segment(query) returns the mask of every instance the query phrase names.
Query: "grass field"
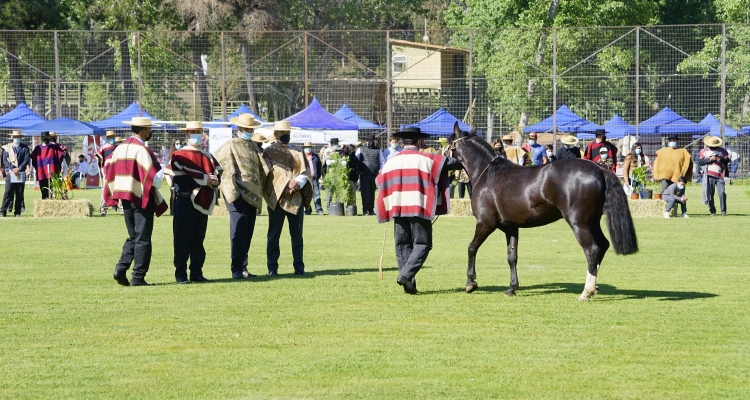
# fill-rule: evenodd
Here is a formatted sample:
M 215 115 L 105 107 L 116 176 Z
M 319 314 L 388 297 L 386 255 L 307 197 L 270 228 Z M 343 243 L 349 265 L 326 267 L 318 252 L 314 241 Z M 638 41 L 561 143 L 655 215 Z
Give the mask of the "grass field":
M 384 282 L 378 280 L 377 269 L 384 229 L 373 217 L 306 217 L 305 222 L 305 259 L 309 275 L 299 279 L 292 274 L 289 236 L 282 236 L 281 276 L 238 281 L 230 280 L 228 218 L 210 218 L 206 243 L 208 257 L 204 271 L 211 284 L 176 285 L 173 278 L 171 216 L 156 219 L 152 266 L 147 278 L 153 287 L 121 287 L 111 278 L 126 232 L 120 215 L 77 219 L 6 218 L 0 221 L 4 239 L 0 273 L 0 398 L 299 398 L 592 398 L 633 399 L 750 398 L 750 350 L 749 185 L 728 187 L 729 216 L 710 218 L 695 185 L 688 188 L 690 219 L 635 219 L 641 251 L 627 258 L 608 252 L 599 275 L 600 293 L 588 303 L 577 302 L 586 277 L 584 254 L 564 222 L 520 232 L 518 297 L 503 296 L 509 280 L 503 235 L 495 233 L 478 253 L 478 291 L 465 295 L 466 248 L 473 234 L 474 218 L 442 217 L 435 223 L 434 249 L 417 278 L 420 295 L 406 296 L 397 284 L 391 223 L 387 233 Z M 264 274 L 266 217 L 259 217 L 251 251 L 251 273 Z M 76 191 L 76 198 L 89 197 L 98 205 L 98 190 Z M 27 191 L 28 209 L 39 192 Z

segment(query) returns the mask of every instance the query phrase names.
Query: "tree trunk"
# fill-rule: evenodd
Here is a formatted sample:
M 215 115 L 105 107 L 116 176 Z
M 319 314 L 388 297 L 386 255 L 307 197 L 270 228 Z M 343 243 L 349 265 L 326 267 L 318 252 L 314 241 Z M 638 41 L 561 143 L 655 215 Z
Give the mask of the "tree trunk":
M 32 87 L 32 110 L 41 116 L 46 118 L 46 87 L 48 82 L 44 80 L 39 73 L 39 79 L 34 80 Z M 57 118 L 61 117 L 61 115 L 58 115 Z M 53 103 L 56 99 L 52 99 Z
M 17 42 L 11 38 L 7 41 L 7 45 L 9 54 L 7 56 L 10 72 L 10 78 L 16 104 L 26 101 L 24 90 L 20 64 L 18 59 L 15 57 L 18 57 L 17 50 L 19 46 Z
M 543 30 L 539 37 L 537 51 L 534 60 L 537 66 L 540 66 L 543 60 L 543 51 L 544 43 L 547 37 L 547 33 Z M 554 20 L 559 3 L 559 0 L 550 0 L 550 6 L 548 12 L 548 21 L 550 25 Z M 529 79 L 527 87 L 527 99 L 531 99 L 535 93 L 536 83 L 533 79 Z M 519 127 L 525 127 L 528 120 L 528 116 L 526 112 L 522 112 L 519 122 Z M 549 24 L 544 24 L 545 28 Z M 556 113 L 556 110 L 552 111 Z
M 253 79 L 253 74 L 251 68 L 250 52 L 248 40 L 242 37 L 240 41 L 241 45 L 241 49 L 243 65 L 245 71 L 245 75 L 248 97 L 249 107 L 254 114 L 259 116 L 258 104 Z
M 119 74 L 123 84 L 123 90 L 126 103 L 129 105 L 136 100 L 135 92 L 132 78 L 131 63 L 131 59 L 129 51 L 129 39 L 126 32 L 121 32 L 118 38 L 121 42 L 120 44 L 121 62 Z
M 211 112 L 207 87 L 206 78 L 203 69 L 201 59 L 202 50 L 204 42 L 203 38 L 197 30 L 193 30 L 193 32 L 190 36 L 190 45 L 192 52 L 192 60 L 199 100 L 199 106 L 201 110 L 202 118 L 206 121 L 211 121 Z M 189 24 L 194 26 L 196 24 Z

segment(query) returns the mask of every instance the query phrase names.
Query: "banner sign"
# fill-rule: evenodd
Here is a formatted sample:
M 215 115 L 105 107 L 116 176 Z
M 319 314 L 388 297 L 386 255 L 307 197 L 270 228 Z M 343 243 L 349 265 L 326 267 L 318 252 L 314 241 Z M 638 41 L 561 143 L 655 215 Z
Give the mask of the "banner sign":
M 86 187 L 99 187 L 100 183 L 100 172 L 97 159 L 95 156 L 99 147 L 97 146 L 98 138 L 93 135 L 88 135 L 83 137 L 83 154 L 88 165 L 88 171 L 86 175 Z
M 209 152 L 213 155 L 224 143 L 232 138 L 232 128 L 209 128 Z

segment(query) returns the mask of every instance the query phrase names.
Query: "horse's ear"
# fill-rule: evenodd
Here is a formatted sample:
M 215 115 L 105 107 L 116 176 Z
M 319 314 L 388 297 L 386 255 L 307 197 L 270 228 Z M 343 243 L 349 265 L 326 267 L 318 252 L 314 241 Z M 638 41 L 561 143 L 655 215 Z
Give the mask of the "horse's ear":
M 457 121 L 454 123 L 453 132 L 456 138 L 460 137 L 461 136 L 463 132 L 461 130 L 459 126 L 458 121 Z
M 471 135 L 476 136 L 477 132 L 477 128 L 476 126 L 472 126 L 469 132 Z

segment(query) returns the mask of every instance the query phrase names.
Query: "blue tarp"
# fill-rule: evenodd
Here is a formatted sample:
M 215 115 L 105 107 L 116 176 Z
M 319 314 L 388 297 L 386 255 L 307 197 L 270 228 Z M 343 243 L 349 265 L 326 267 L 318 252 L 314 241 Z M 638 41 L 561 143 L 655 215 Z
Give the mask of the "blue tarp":
M 371 129 L 371 130 L 384 129 L 385 127 L 377 124 L 368 120 L 363 118 L 355 113 L 346 105 L 342 105 L 342 107 L 333 115 L 343 120 L 348 121 L 355 122 L 360 130 L 364 130 Z
M 14 109 L 0 117 L 0 129 L 24 129 L 45 121 L 47 120 L 40 116 L 26 106 L 26 104 L 22 102 L 15 107 Z
M 556 112 L 556 128 L 558 132 L 572 133 L 585 132 L 592 132 L 603 127 L 588 121 L 575 113 L 563 104 Z M 536 132 L 540 133 L 553 131 L 553 116 L 551 116 L 535 124 L 523 128 L 524 133 Z
M 669 108 L 665 107 L 652 117 L 645 121 L 639 124 L 639 135 L 650 135 L 673 134 L 698 134 L 707 133 L 711 130 L 709 126 L 695 123 L 686 119 Z M 626 128 L 625 133 L 635 135 L 636 131 L 636 126 Z
M 704 125 L 708 125 L 710 128 L 710 134 L 714 136 L 721 137 L 721 123 L 713 114 L 709 113 L 704 119 L 699 122 L 699 124 Z M 727 125 L 725 125 L 724 129 L 724 133 L 725 137 L 736 137 L 742 133 L 734 129 Z M 703 135 L 697 135 L 694 137 L 699 137 Z
M 741 132 L 745 134 L 750 134 L 750 126 L 746 126 L 746 127 L 741 128 Z
M 235 111 L 227 115 L 227 120 L 225 121 L 221 119 L 217 119 L 210 123 L 205 123 L 203 124 L 209 127 L 229 127 L 234 130 L 238 130 L 236 125 L 227 125 L 217 124 L 216 122 L 228 122 L 232 118 L 238 117 L 241 114 L 251 114 L 256 119 L 254 120 L 264 123 L 266 122 L 258 116 L 249 109 L 245 104 L 241 104 Z
M 400 130 L 409 127 L 418 127 L 423 132 L 434 136 L 443 137 L 447 137 L 452 134 L 455 122 L 459 122 L 459 128 L 463 131 L 470 131 L 471 127 L 448 112 L 444 108 L 440 108 L 439 110 L 422 120 L 414 124 L 404 124 L 400 126 Z
M 359 129 L 356 123 L 349 121 L 345 121 L 336 117 L 324 109 L 316 99 L 314 99 L 307 108 L 285 119 L 290 122 L 290 126 L 305 129 L 316 129 L 339 130 L 355 130 Z
M 152 121 L 157 121 L 159 120 L 145 110 L 141 110 L 140 106 L 135 101 L 121 112 L 105 120 L 90 122 L 91 125 L 107 130 L 131 130 L 131 126 L 123 123 L 123 121 L 129 121 L 134 117 L 146 117 L 151 118 Z M 159 124 L 161 125 L 153 129 L 158 130 L 177 131 L 179 127 L 172 125 Z
M 615 116 L 608 121 L 602 126 L 605 130 L 607 132 L 606 135 L 608 139 L 619 139 L 625 136 L 625 131 L 627 128 L 632 126 L 620 117 L 619 114 L 615 114 Z M 576 135 L 580 139 L 594 139 L 595 135 L 591 133 L 580 133 Z M 583 129 L 589 129 L 584 127 Z
M 53 120 L 45 121 L 23 130 L 21 134 L 28 136 L 37 136 L 42 132 L 46 131 L 55 132 L 59 136 L 95 135 L 104 135 L 106 130 L 87 123 L 65 117 L 61 117 Z

